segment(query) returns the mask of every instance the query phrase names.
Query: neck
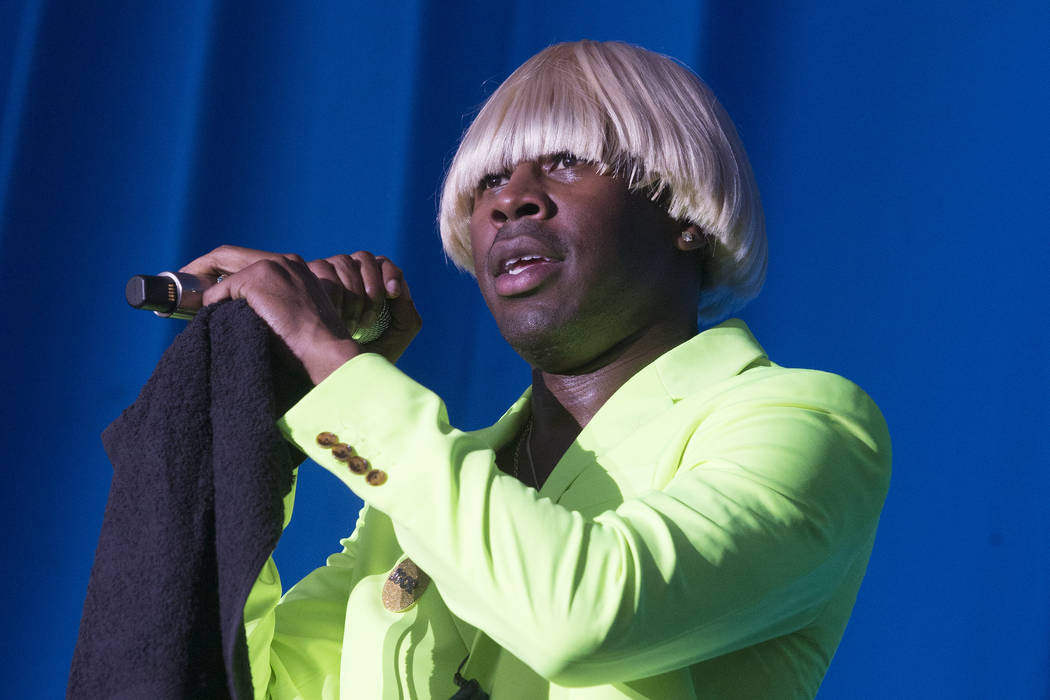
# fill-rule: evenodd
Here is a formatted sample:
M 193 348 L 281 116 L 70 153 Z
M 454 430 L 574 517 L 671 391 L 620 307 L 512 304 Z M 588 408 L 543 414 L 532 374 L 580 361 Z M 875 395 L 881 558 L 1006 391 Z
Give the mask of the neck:
M 532 377 L 532 410 L 538 433 L 549 435 L 574 429 L 573 439 L 588 423 L 614 392 L 641 369 L 666 352 L 696 334 L 695 327 L 666 330 L 659 334 L 645 333 L 627 338 L 572 372 L 550 372 L 534 367 Z
M 659 335 L 645 334 L 626 339 L 580 369 L 571 373 L 556 373 L 533 368 L 531 405 L 533 428 L 529 433 L 532 448 L 528 451 L 530 469 L 534 469 L 538 478 L 537 489 L 544 482 L 562 456 L 582 430 L 616 390 L 641 369 L 661 355 L 696 334 L 694 328 Z

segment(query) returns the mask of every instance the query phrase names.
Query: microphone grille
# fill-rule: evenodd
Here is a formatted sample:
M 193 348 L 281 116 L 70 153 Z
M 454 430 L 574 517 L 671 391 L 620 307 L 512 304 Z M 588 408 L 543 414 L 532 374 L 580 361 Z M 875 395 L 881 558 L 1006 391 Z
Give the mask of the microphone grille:
M 352 339 L 362 344 L 366 344 L 377 340 L 389 328 L 391 317 L 388 305 L 385 300 L 377 313 L 376 322 L 371 326 L 357 329 L 352 335 Z

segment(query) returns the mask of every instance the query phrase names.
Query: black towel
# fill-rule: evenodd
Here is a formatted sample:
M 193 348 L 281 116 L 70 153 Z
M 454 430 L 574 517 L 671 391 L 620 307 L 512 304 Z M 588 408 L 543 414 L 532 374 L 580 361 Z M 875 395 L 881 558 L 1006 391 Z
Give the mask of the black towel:
M 251 698 L 252 690 L 243 623 L 243 608 L 250 589 L 281 534 L 283 519 L 282 498 L 290 489 L 300 454 L 284 441 L 275 426 L 275 419 L 306 387 L 275 387 L 270 332 L 243 300 L 204 309 L 167 349 L 135 403 L 105 430 L 101 438 L 115 469 L 86 598 L 67 691 L 68 698 Z

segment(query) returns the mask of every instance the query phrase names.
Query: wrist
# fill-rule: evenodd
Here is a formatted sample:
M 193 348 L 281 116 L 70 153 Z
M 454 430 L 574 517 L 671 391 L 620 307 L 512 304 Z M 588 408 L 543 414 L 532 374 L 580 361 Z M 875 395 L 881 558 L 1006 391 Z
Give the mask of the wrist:
M 360 345 L 351 339 L 329 337 L 324 339 L 320 339 L 310 344 L 309 351 L 300 358 L 305 369 L 312 383 L 317 385 L 337 369 L 351 359 L 361 353 Z

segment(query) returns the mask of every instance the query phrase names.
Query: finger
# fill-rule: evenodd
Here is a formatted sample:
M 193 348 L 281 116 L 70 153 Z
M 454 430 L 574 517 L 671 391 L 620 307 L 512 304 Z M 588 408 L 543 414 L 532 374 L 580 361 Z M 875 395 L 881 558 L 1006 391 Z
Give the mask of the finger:
M 295 285 L 317 301 L 318 293 L 330 302 L 333 308 L 338 309 L 343 305 L 344 289 L 330 264 L 323 260 L 308 263 L 297 254 L 281 254 L 276 261 L 261 261 L 283 271 L 291 278 L 297 279 Z
M 234 283 L 233 279 L 234 275 L 230 275 L 223 278 L 222 284 L 215 284 L 205 289 L 202 295 L 201 300 L 202 306 L 208 306 L 223 301 L 238 298 L 234 292 Z M 240 284 L 238 279 L 237 287 L 239 288 Z
M 396 333 L 409 335 L 410 338 L 420 331 L 422 324 L 422 320 L 414 304 L 408 284 L 401 278 L 400 283 L 400 294 L 389 301 L 391 319 L 390 329 Z
M 360 318 L 365 308 L 366 300 L 364 285 L 359 269 L 359 263 L 348 255 L 343 254 L 326 258 L 325 262 L 330 265 L 344 291 L 343 296 L 343 317 L 353 332 L 360 324 Z
M 373 255 L 367 251 L 359 251 L 349 256 L 357 261 L 366 299 L 361 321 L 361 327 L 374 326 L 379 310 L 386 300 L 386 291 L 383 285 L 383 278 L 379 263 Z
M 378 255 L 376 259 L 380 264 L 383 283 L 387 298 L 392 299 L 397 298 L 401 293 L 401 287 L 403 283 L 403 274 L 399 267 L 387 258 Z
M 222 245 L 210 252 L 190 262 L 179 271 L 191 274 L 216 276 L 220 274 L 231 274 L 239 271 L 259 260 L 286 257 L 279 254 L 258 250 L 229 245 Z
M 254 262 L 235 273 L 225 275 L 222 283 L 206 288 L 202 296 L 202 304 L 206 306 L 226 300 L 248 298 L 248 288 L 251 284 L 252 280 L 269 275 L 279 274 L 286 276 L 290 273 L 276 260 L 265 258 Z
M 317 279 L 322 289 L 332 302 L 343 319 L 344 317 L 344 306 L 348 294 L 333 264 L 325 259 L 313 260 L 307 264 L 309 270 Z

